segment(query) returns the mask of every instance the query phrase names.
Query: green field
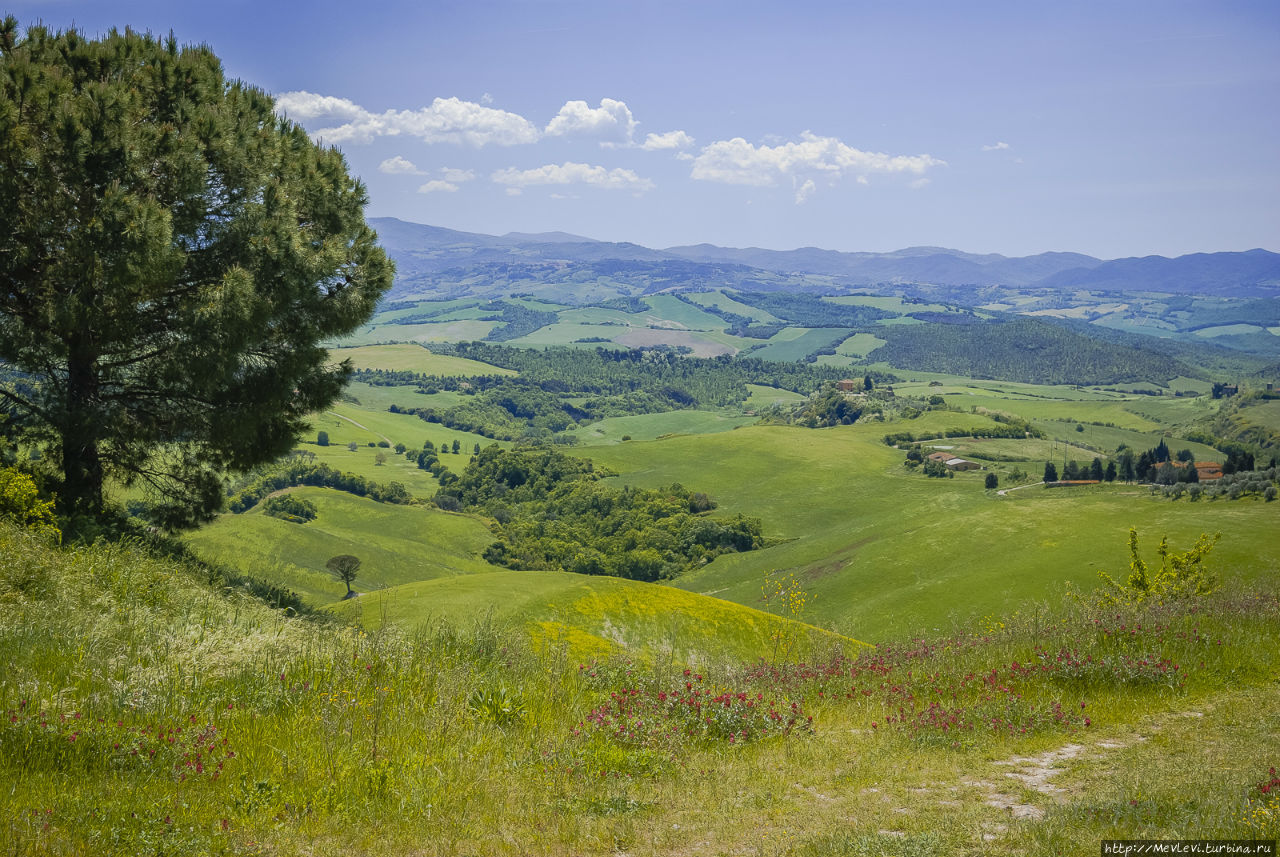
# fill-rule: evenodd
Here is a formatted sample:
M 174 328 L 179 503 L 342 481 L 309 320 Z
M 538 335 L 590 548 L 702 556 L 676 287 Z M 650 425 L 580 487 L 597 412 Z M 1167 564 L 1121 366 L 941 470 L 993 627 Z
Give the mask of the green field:
M 689 293 L 685 296 L 702 306 L 715 307 L 733 314 L 744 316 L 760 323 L 777 323 L 781 320 L 767 311 L 735 300 L 721 291 L 709 292 Z
M 1121 485 L 1068 493 L 1030 487 L 1001 499 L 983 491 L 980 471 L 938 481 L 905 471 L 899 452 L 880 443 L 881 426 L 856 426 L 816 431 L 789 427 L 748 427 L 730 434 L 678 437 L 660 443 L 660 451 L 626 444 L 583 451 L 622 474 L 618 480 L 648 488 L 677 481 L 707 491 L 722 504 L 716 514 L 746 513 L 766 521 L 766 534 L 787 541 L 762 551 L 722 556 L 704 569 L 676 581 L 680 587 L 747 604 L 757 603 L 762 575 L 771 568 L 801 574 L 813 596 L 811 621 L 869 641 L 945 627 L 968 616 L 1012 611 L 1027 601 L 1050 596 L 1068 582 L 1092 588 L 1099 570 L 1122 571 L 1126 564 L 1126 532 L 1135 525 L 1153 546 L 1166 533 L 1175 546 L 1187 547 L 1201 531 L 1224 533 L 1215 559 L 1223 570 L 1250 580 L 1273 574 L 1280 561 L 1280 545 L 1265 536 L 1274 526 L 1275 508 L 1258 500 L 1196 503 L 1153 499 L 1143 487 Z M 951 415 L 927 415 L 917 423 L 933 417 L 940 428 Z
M 259 506 L 239 515 L 224 515 L 212 524 L 188 536 L 189 543 L 204 556 L 252 575 L 269 578 L 294 590 L 317 605 L 340 600 L 346 589 L 324 569 L 329 558 L 341 554 L 355 554 L 363 561 L 354 588 L 362 593 L 433 578 L 492 571 L 479 555 L 493 539 L 486 525 L 478 519 L 421 507 L 379 503 L 331 489 L 300 487 L 289 491 L 317 505 L 318 517 L 303 525 L 264 515 Z
M 610 418 L 576 428 L 566 433 L 578 438 L 582 444 L 593 445 L 620 443 L 626 437 L 634 441 L 643 441 L 681 434 L 698 434 L 727 431 L 756 422 L 754 417 L 693 410 L 683 410 L 654 414 L 648 414 Z
M 864 358 L 878 347 L 884 345 L 887 341 L 868 333 L 858 333 L 847 338 L 836 348 L 837 354 L 846 355 L 859 358 Z
M 333 348 L 330 355 L 337 360 L 350 360 L 356 369 L 381 369 L 393 371 L 408 371 L 423 374 L 459 377 L 468 377 L 482 375 L 516 375 L 514 371 L 459 357 L 436 354 L 418 345 L 402 344 Z
M 748 662 L 770 655 L 775 635 L 793 635 L 806 653 L 837 644 L 856 651 L 858 642 L 754 609 L 670 587 L 660 587 L 614 578 L 595 578 L 559 572 L 496 571 L 491 573 L 438 579 L 403 586 L 341 605 L 342 614 L 355 614 L 366 627 L 375 628 L 388 621 L 412 627 L 429 616 L 457 622 L 485 616 L 500 624 L 513 622 L 528 629 L 538 647 L 554 649 L 564 644 L 574 658 L 600 658 L 624 653 L 631 657 L 697 664 Z
M 794 327 L 788 327 L 772 337 L 764 347 L 752 352 L 751 357 L 780 362 L 798 361 L 815 351 L 833 344 L 846 336 L 847 331 L 830 328 L 818 328 L 814 329 Z
M 805 401 L 807 397 L 789 390 L 785 390 L 767 386 L 748 384 L 749 396 L 744 407 L 748 410 L 757 410 L 777 405 L 786 405 Z

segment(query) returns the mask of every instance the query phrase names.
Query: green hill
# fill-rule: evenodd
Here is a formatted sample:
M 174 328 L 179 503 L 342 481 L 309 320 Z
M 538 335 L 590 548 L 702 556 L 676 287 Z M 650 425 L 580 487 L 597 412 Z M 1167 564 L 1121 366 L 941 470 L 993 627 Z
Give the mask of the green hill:
M 566 644 L 574 657 L 585 658 L 616 655 L 699 664 L 752 661 L 763 658 L 775 659 L 780 651 L 793 658 L 843 646 L 853 652 L 861 645 L 854 640 L 752 608 L 674 588 L 608 577 L 593 577 L 557 572 L 497 571 L 489 573 L 431 580 L 373 593 L 335 608 L 342 614 L 373 628 L 388 620 L 409 628 L 433 618 L 464 625 L 486 616 L 498 623 L 527 629 L 535 645 L 548 650 Z

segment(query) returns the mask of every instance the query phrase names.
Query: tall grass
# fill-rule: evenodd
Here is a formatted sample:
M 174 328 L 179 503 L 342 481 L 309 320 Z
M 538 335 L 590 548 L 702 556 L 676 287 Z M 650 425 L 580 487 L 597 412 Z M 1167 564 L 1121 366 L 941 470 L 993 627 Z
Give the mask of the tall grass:
M 290 616 L 235 590 L 218 590 L 193 569 L 125 544 L 56 550 L 21 531 L 0 528 L 0 854 L 92 854 L 859 854 L 1091 852 L 1103 834 L 1248 837 L 1268 832 L 1266 794 L 1257 790 L 1279 753 L 1280 604 L 1274 593 L 1237 591 L 1187 602 L 1105 609 L 1071 603 L 1034 608 L 946 636 L 888 644 L 858 657 L 837 650 L 806 663 L 755 663 L 701 674 L 677 662 L 576 661 L 562 648 L 530 649 L 527 633 L 481 620 L 464 629 L 444 624 L 370 630 Z M 972 782 L 1004 777 L 995 761 L 1076 742 L 1095 748 L 1103 738 L 1117 749 L 1092 750 L 1062 774 L 1060 803 L 1028 792 L 1048 810 L 1043 821 L 1014 822 Z

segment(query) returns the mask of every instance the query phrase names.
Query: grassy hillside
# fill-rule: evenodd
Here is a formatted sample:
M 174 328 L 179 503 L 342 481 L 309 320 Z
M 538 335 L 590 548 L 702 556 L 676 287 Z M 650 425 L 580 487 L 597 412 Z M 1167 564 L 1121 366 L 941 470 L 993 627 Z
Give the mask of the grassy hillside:
M 856 641 L 762 611 L 678 589 L 613 578 L 585 576 L 559 572 L 503 571 L 408 584 L 341 605 L 339 612 L 373 629 L 388 621 L 412 627 L 430 618 L 466 623 L 478 617 L 527 630 L 538 648 L 566 646 L 573 657 L 586 658 L 622 655 L 633 658 L 705 665 L 755 661 L 761 658 L 776 659 L 780 652 L 792 657 L 810 656 L 833 646 L 860 647 Z
M 186 539 L 204 557 L 259 576 L 265 576 L 298 592 L 315 605 L 339 600 L 347 590 L 326 571 L 327 559 L 340 554 L 354 554 L 363 561 L 354 589 L 368 592 L 416 581 L 492 570 L 478 555 L 494 538 L 480 520 L 422 507 L 379 503 L 331 489 L 300 487 L 288 492 L 316 504 L 317 519 L 301 525 L 263 514 L 261 505 L 239 515 L 226 515 Z
M 923 639 L 815 653 L 803 665 L 787 659 L 686 670 L 678 655 L 631 661 L 574 657 L 553 625 L 537 646 L 489 621 L 461 628 L 434 621 L 410 634 L 379 625 L 363 629 L 284 616 L 239 593 L 205 583 L 198 572 L 120 545 L 56 551 L 0 523 L 0 777 L 0 845 L 10 854 L 181 855 L 587 855 L 765 854 L 793 857 L 903 853 L 912 855 L 1091 853 L 1102 838 L 1272 839 L 1280 832 L 1280 804 L 1264 788 L 1280 751 L 1280 601 L 1275 592 L 1228 589 L 1213 597 L 1106 608 L 1055 601 Z M 615 580 L 610 589 L 551 601 L 596 617 L 621 605 L 639 615 L 650 607 Z M 681 621 L 702 621 L 698 606 Z
M 1166 533 L 1174 545 L 1189 545 L 1200 532 L 1223 532 L 1220 561 L 1235 574 L 1254 581 L 1272 575 L 1280 565 L 1280 545 L 1266 535 L 1273 528 L 1276 509 L 1259 499 L 1211 503 L 1155 499 L 1139 486 L 1102 486 L 1063 493 L 1031 487 L 1002 497 L 983 490 L 984 473 L 974 472 L 941 481 L 902 468 L 902 452 L 883 446 L 881 424 L 817 430 L 786 427 L 746 427 L 729 434 L 712 434 L 594 448 L 582 452 L 619 472 L 619 481 L 644 487 L 680 482 L 706 491 L 722 503 L 716 514 L 747 514 L 764 520 L 766 535 L 786 541 L 764 550 L 719 558 L 702 570 L 677 580 L 680 587 L 747 604 L 758 604 L 760 581 L 771 568 L 800 574 L 813 597 L 806 620 L 867 640 L 949 626 L 953 620 L 1013 610 L 1025 600 L 1046 597 L 1068 582 L 1092 586 L 1098 569 L 1124 567 L 1127 529 L 1133 525 L 1155 542 Z M 933 412 L 912 423 L 917 430 L 983 421 L 983 417 Z

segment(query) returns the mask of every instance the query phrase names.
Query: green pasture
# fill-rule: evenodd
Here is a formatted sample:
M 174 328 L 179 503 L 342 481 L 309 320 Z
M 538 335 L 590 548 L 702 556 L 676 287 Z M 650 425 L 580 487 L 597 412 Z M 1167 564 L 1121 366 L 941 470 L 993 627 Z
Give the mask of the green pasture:
M 847 336 L 845 329 L 788 327 L 771 338 L 763 348 L 753 351 L 751 357 L 779 362 L 793 362 L 803 360 L 808 354 L 831 345 Z
M 449 322 L 427 322 L 408 324 L 369 325 L 341 341 L 343 345 L 356 346 L 396 342 L 452 342 L 482 340 L 500 323 L 495 321 L 464 320 Z
M 488 573 L 423 581 L 372 594 L 335 608 L 373 629 L 388 621 L 410 628 L 432 618 L 463 624 L 485 616 L 500 624 L 513 623 L 527 628 L 537 646 L 551 650 L 565 645 L 574 658 L 588 659 L 622 652 L 651 661 L 694 664 L 750 662 L 775 656 L 780 646 L 796 655 L 839 646 L 850 652 L 859 649 L 859 642 L 756 609 L 674 588 L 608 577 L 591 577 L 559 572 L 495 571 Z
M 902 451 L 886 447 L 880 439 L 887 429 L 924 429 L 931 418 L 939 429 L 961 414 L 928 414 L 911 423 L 865 424 L 829 429 L 751 426 L 729 434 L 682 436 L 651 444 L 621 444 L 581 452 L 621 473 L 617 481 L 649 488 L 676 482 L 707 492 L 720 503 L 716 515 L 742 513 L 760 517 L 777 545 L 763 550 L 722 556 L 702 570 L 676 581 L 680 587 L 749 605 L 758 605 L 763 574 L 773 569 L 797 574 L 813 596 L 807 620 L 868 641 L 949 627 L 951 620 L 1012 611 L 1025 602 L 1057 594 L 1067 582 L 1089 589 L 1097 582 L 1097 571 L 1126 572 L 1128 527 L 1136 525 L 1150 554 L 1166 533 L 1175 549 L 1188 547 L 1202 531 L 1224 533 L 1214 557 L 1215 567 L 1249 579 L 1275 574 L 1280 560 L 1280 544 L 1272 537 L 1277 507 L 1258 500 L 1200 502 L 1156 500 L 1145 487 L 1118 485 L 1078 491 L 1031 487 L 1002 497 L 983 489 L 983 472 L 962 473 L 951 479 L 929 479 L 902 466 Z
M 693 331 L 672 327 L 627 326 L 616 324 L 589 324 L 562 321 L 541 328 L 523 337 L 513 340 L 509 344 L 517 346 L 543 348 L 552 346 L 571 345 L 593 348 L 606 343 L 579 343 L 581 339 L 602 338 L 621 346 L 632 347 L 663 345 L 689 347 L 694 356 L 706 357 L 735 353 L 754 340 L 731 336 L 721 330 Z M 610 310 L 593 309 L 591 313 L 616 313 Z
M 431 423 L 411 414 L 396 414 L 364 408 L 346 402 L 335 405 L 332 409 L 332 414 L 347 418 L 349 424 L 358 423 L 376 435 L 374 439 L 385 438 L 393 444 L 403 443 L 410 449 L 421 449 L 424 441 L 429 440 L 438 447 L 445 440 L 451 444 L 456 439 L 467 452 L 471 452 L 477 442 L 483 447 L 496 441 L 479 434 L 450 428 L 437 423 Z M 424 401 L 419 407 L 426 407 L 429 403 Z M 423 395 L 424 400 L 432 398 Z M 331 432 L 331 444 L 334 436 Z
M 336 360 L 349 359 L 357 369 L 379 369 L 397 371 L 409 371 L 422 374 L 459 377 L 471 377 L 483 375 L 517 375 L 515 371 L 468 359 L 449 355 L 436 354 L 418 345 L 408 344 L 387 344 L 336 348 L 330 354 Z
M 931 303 L 914 303 L 908 302 L 899 296 L 880 296 L 850 295 L 824 298 L 825 300 L 835 304 L 865 306 L 871 307 L 887 311 L 900 313 L 904 315 L 915 312 L 952 312 L 953 308 L 943 304 Z
M 749 410 L 758 410 L 777 405 L 785 406 L 808 400 L 806 396 L 791 391 L 763 385 L 747 384 L 749 395 L 744 407 Z
M 407 460 L 405 455 L 395 453 L 394 449 L 379 448 L 361 444 L 352 452 L 346 443 L 337 444 L 332 442 L 324 448 L 313 443 L 302 443 L 298 448 L 316 454 L 316 460 L 342 472 L 350 472 L 381 484 L 399 482 L 416 498 L 430 498 L 439 487 L 436 479 L 427 471 L 417 468 L 416 461 Z M 444 462 L 452 468 L 460 470 L 469 459 L 472 450 L 468 447 L 466 456 L 457 455 L 458 462 L 452 461 L 450 456 L 444 456 Z M 385 454 L 386 460 L 382 465 L 377 464 L 377 453 Z
M 426 313 L 443 313 L 452 310 L 475 306 L 479 301 L 473 297 L 455 300 L 437 301 L 418 301 L 402 308 L 378 311 L 370 321 L 370 325 L 375 326 L 389 323 L 407 316 L 418 315 Z
M 569 430 L 565 433 L 578 437 L 580 442 L 587 445 L 598 445 L 620 443 L 625 436 L 634 441 L 645 441 L 678 434 L 699 434 L 729 431 L 756 421 L 756 417 L 733 414 L 695 410 L 680 410 L 653 414 L 646 414 L 610 418 Z
M 1044 463 L 1049 461 L 1056 462 L 1059 467 L 1064 460 L 1074 460 L 1088 463 L 1099 454 L 1106 461 L 1107 455 L 1088 448 L 1054 441 L 1049 439 L 963 438 L 947 438 L 920 442 L 923 450 L 944 450 L 953 452 L 956 456 L 990 461 L 1015 463 L 1037 480 L 1042 476 Z
M 463 394 L 456 391 L 443 391 L 433 394 L 422 394 L 417 385 L 386 386 L 369 384 L 358 381 L 351 381 L 344 390 L 342 401 L 355 405 L 366 410 L 387 411 L 392 404 L 405 408 L 434 407 L 450 407 L 462 400 Z
M 776 323 L 781 320 L 767 311 L 738 301 L 721 291 L 712 292 L 687 293 L 686 297 L 703 306 L 715 307 L 727 312 L 746 317 L 761 323 Z
M 1164 432 L 1141 432 L 1105 426 L 1082 424 L 1083 432 L 1077 432 L 1074 427 L 1081 424 L 1068 421 L 1035 421 L 1036 425 L 1044 430 L 1060 443 L 1064 441 L 1077 443 L 1086 448 L 1111 453 L 1123 444 L 1139 452 L 1156 447 L 1163 438 L 1174 453 L 1184 449 L 1191 449 L 1197 461 L 1221 461 L 1224 457 L 1222 453 L 1208 445 L 1179 438 Z
M 886 340 L 880 338 L 870 333 L 856 333 L 844 340 L 836 349 L 837 354 L 860 358 L 864 358 L 868 354 L 881 346 L 886 344 Z
M 677 324 L 691 330 L 723 330 L 727 325 L 722 318 L 695 307 L 671 295 L 653 295 L 645 298 L 645 302 L 652 308 L 654 314 L 660 319 Z
M 380 503 L 332 489 L 301 487 L 288 490 L 318 507 L 318 518 L 305 524 L 292 523 L 263 514 L 260 505 L 242 514 L 224 514 L 208 526 L 187 536 L 187 541 L 201 557 L 237 568 L 243 573 L 271 580 L 292 589 L 316 605 L 334 602 L 345 594 L 345 587 L 325 570 L 327 560 L 339 554 L 353 554 L 363 561 L 353 589 L 366 592 L 434 578 L 491 571 L 492 567 L 479 557 L 493 537 L 481 519 L 421 507 Z

